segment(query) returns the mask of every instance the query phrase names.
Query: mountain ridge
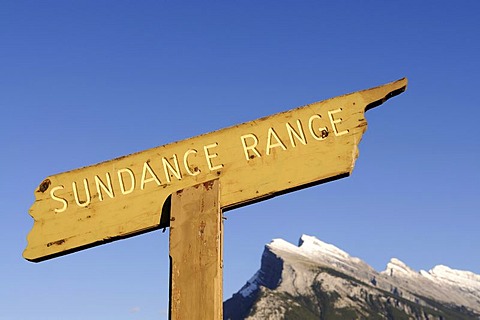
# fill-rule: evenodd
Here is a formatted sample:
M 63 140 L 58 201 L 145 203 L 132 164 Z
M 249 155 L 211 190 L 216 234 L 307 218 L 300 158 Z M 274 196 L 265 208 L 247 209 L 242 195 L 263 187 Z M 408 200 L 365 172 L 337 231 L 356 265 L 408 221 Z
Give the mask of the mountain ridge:
M 285 316 L 290 312 L 311 313 L 303 316 L 318 319 L 325 318 L 327 314 L 346 316 L 352 319 L 371 319 L 373 314 L 381 319 L 480 319 L 480 276 L 469 271 L 457 270 L 441 265 L 434 267 L 430 270 L 417 272 L 398 259 L 392 258 L 384 271 L 378 272 L 361 259 L 352 256 L 335 246 L 308 235 L 301 235 L 298 247 L 282 239 L 275 239 L 266 245 L 262 256 L 261 267 L 256 273 L 240 290 L 224 303 L 224 319 L 296 319 Z

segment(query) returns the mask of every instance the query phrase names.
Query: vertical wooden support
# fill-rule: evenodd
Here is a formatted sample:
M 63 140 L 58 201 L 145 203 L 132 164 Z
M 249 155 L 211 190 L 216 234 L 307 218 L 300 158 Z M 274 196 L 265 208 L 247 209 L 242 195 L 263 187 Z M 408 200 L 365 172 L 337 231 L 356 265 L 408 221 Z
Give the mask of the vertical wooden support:
M 171 282 L 170 303 L 170 319 L 179 320 L 220 320 L 223 316 L 223 295 L 222 291 L 223 281 L 222 263 L 223 255 L 223 223 L 219 200 L 219 180 L 214 180 L 178 191 L 172 195 L 170 233 Z

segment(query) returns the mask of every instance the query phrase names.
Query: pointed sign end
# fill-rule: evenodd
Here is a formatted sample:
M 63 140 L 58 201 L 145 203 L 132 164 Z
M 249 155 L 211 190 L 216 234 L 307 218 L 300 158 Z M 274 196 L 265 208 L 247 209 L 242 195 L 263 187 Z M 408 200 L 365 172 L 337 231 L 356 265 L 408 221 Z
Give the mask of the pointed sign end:
M 372 109 L 382 104 L 389 99 L 402 93 L 407 89 L 408 79 L 405 77 L 396 81 L 389 83 L 376 87 L 362 91 L 360 91 L 367 103 L 365 111 Z

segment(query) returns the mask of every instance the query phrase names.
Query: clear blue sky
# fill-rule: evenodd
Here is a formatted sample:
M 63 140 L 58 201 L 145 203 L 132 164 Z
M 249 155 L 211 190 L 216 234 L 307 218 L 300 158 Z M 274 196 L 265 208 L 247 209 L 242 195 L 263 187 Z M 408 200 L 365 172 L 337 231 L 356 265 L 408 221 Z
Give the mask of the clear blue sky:
M 335 245 L 371 264 L 376 270 L 383 270 L 390 258 L 397 257 L 416 270 L 429 269 L 438 264 L 480 273 L 480 174 L 478 168 L 480 152 L 479 128 L 480 108 L 478 93 L 480 86 L 480 1 L 336 1 L 327 5 L 311 1 L 208 1 L 200 3 L 175 1 L 2 1 L 0 5 L 0 144 L 2 152 L 0 159 L 0 319 L 165 319 L 168 306 L 168 233 L 154 232 L 37 264 L 24 261 L 21 255 L 33 222 L 27 211 L 34 200 L 33 191 L 46 176 L 92 164 L 211 131 L 328 98 L 408 77 L 408 91 L 367 114 L 369 127 L 360 145 L 360 154 L 353 176 L 226 213 L 224 288 L 227 299 L 258 269 L 264 244 L 277 237 L 296 243 L 303 232 Z

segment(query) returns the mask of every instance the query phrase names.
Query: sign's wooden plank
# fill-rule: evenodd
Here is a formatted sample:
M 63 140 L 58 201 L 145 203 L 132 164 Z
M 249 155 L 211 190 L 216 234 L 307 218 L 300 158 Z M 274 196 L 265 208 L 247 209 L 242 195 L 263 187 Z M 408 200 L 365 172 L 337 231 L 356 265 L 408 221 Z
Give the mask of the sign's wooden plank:
M 404 91 L 407 84 L 406 78 L 378 87 L 341 96 L 217 131 L 101 163 L 48 177 L 40 185 L 35 192 L 36 201 L 29 210 L 34 222 L 24 254 L 25 258 L 31 261 L 39 261 L 116 239 L 167 226 L 161 220 L 161 214 L 165 201 L 176 191 L 218 178 L 222 184 L 220 202 L 224 210 L 321 182 L 347 176 L 351 173 L 358 154 L 358 145 L 366 128 L 365 111 Z
M 222 216 L 219 200 L 219 183 L 217 179 L 175 192 L 172 196 L 170 230 L 171 284 L 170 303 L 170 319 L 223 319 L 223 302 L 222 285 L 223 281 L 222 272 L 223 245 Z

